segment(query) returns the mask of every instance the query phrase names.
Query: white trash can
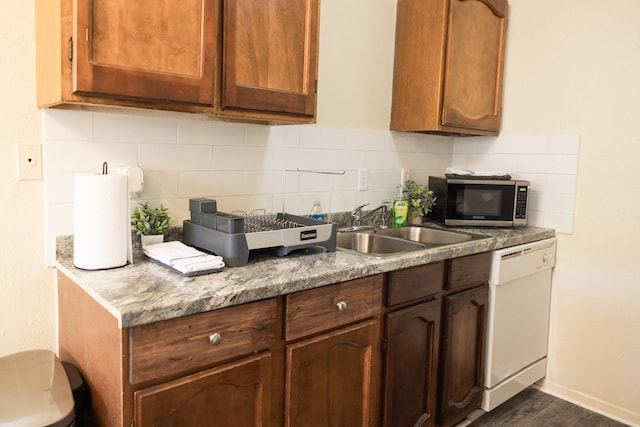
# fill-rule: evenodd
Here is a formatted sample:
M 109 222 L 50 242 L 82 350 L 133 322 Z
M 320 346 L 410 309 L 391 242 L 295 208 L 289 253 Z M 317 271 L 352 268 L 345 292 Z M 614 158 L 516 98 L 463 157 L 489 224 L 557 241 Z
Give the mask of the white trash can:
M 14 354 L 0 358 L 0 427 L 75 427 L 74 399 L 67 375 L 62 364 L 52 351 L 45 350 L 33 350 Z

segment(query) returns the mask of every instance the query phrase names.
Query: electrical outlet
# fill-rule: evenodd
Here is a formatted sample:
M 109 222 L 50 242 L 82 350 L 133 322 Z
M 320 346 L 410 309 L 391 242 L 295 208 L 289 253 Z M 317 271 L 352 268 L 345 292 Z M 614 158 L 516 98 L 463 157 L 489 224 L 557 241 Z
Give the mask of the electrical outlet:
M 360 168 L 362 169 L 358 169 L 358 191 L 364 191 L 368 189 L 368 169 Z
M 41 145 L 19 144 L 17 146 L 17 180 L 42 180 L 42 158 Z
M 403 168 L 401 171 L 401 186 L 404 185 L 404 184 L 406 181 L 411 179 L 411 169 L 407 169 Z

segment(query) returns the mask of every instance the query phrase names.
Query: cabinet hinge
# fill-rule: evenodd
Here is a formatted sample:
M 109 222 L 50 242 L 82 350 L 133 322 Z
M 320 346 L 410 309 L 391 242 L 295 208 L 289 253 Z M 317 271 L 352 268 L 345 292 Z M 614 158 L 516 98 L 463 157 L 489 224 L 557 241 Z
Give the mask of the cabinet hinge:
M 385 354 L 387 350 L 387 340 L 384 338 L 382 338 L 380 342 L 380 349 L 383 354 Z
M 319 93 L 318 92 L 318 81 L 316 78 L 314 86 L 315 94 Z
M 72 61 L 73 59 L 73 40 L 71 36 L 68 41 L 68 57 L 69 61 Z

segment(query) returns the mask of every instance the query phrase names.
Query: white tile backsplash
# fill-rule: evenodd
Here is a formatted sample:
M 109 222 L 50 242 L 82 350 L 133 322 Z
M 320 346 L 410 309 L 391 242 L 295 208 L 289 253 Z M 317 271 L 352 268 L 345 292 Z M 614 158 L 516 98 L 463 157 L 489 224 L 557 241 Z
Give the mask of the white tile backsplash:
M 145 176 L 144 192 L 133 203 L 149 200 L 154 206 L 162 203 L 170 209 L 177 225 L 189 217 L 188 199 L 192 197 L 216 197 L 220 211 L 250 211 L 257 209 L 278 213 L 284 208 L 287 212 L 306 215 L 315 199 L 319 199 L 325 211 L 346 211 L 368 202 L 372 208 L 397 196 L 402 169 L 410 169 L 412 179 L 425 184 L 429 175 L 442 175 L 448 166 L 486 170 L 509 170 L 515 178 L 531 179 L 534 194 L 531 209 L 531 224 L 555 228 L 560 232 L 572 232 L 579 140 L 577 135 L 515 136 L 460 138 L 369 130 L 324 128 L 312 125 L 271 127 L 259 125 L 232 123 L 191 115 L 147 112 L 97 112 L 44 109 L 43 113 L 43 135 L 47 230 L 47 237 L 73 233 L 73 173 L 98 172 L 106 160 L 114 171 L 118 165 L 137 165 L 143 169 Z M 360 167 L 369 169 L 369 191 L 357 191 L 357 171 Z M 342 171 L 344 175 L 321 175 L 284 171 L 297 169 Z
M 555 228 L 558 233 L 572 233 L 577 183 L 579 144 L 579 134 L 567 134 L 565 135 L 508 136 L 473 138 L 455 138 L 453 145 L 452 167 L 477 170 L 505 171 L 510 173 L 514 179 L 522 179 L 531 181 L 531 188 L 529 208 L 529 225 Z

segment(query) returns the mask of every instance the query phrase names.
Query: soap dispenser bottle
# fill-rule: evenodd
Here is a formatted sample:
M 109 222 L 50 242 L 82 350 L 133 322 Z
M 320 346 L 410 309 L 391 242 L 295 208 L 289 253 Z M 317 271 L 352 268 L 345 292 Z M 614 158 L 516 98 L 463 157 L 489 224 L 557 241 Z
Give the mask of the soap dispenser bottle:
M 392 211 L 392 227 L 401 227 L 407 225 L 408 217 L 408 202 L 403 199 L 402 192 L 402 187 L 397 197 L 393 202 Z
M 323 214 L 322 208 L 320 204 L 320 202 L 321 201 L 315 200 L 313 206 L 309 215 L 310 218 L 318 220 L 324 221 L 325 217 L 324 212 Z

